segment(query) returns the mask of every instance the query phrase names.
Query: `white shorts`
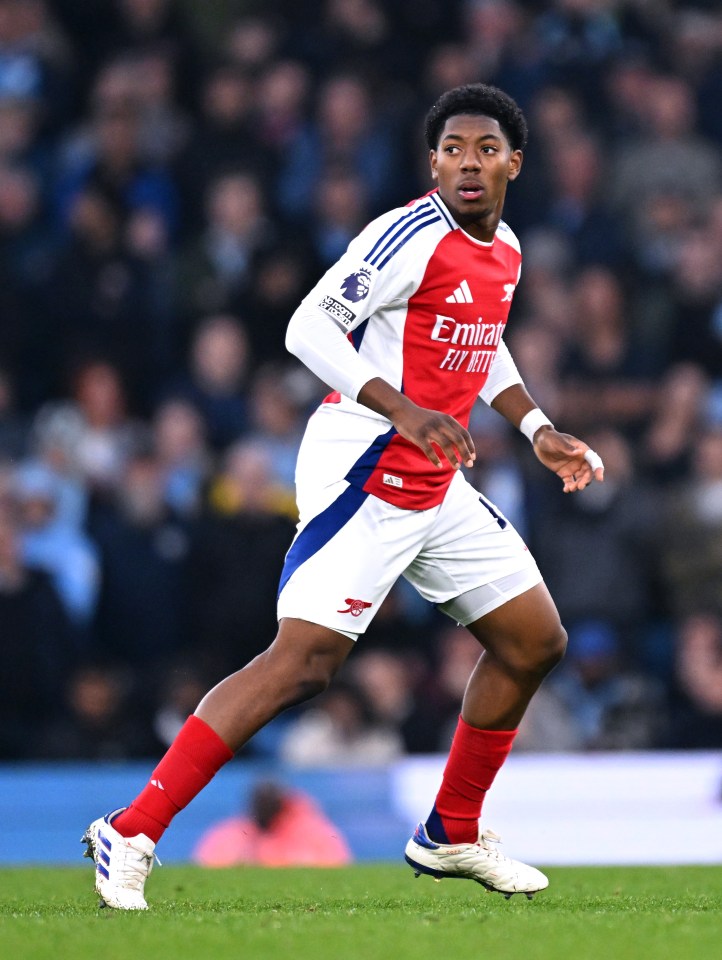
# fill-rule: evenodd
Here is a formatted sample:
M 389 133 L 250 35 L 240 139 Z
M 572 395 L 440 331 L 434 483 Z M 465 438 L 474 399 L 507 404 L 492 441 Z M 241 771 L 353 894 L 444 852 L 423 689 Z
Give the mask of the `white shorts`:
M 526 545 L 508 520 L 457 472 L 441 505 L 424 511 L 403 510 L 340 480 L 325 487 L 298 487 L 300 521 L 297 534 L 287 554 L 279 590 L 278 618 L 292 617 L 323 625 L 353 638 L 365 631 L 396 580 L 403 575 L 423 597 L 465 626 L 543 581 L 540 572 Z

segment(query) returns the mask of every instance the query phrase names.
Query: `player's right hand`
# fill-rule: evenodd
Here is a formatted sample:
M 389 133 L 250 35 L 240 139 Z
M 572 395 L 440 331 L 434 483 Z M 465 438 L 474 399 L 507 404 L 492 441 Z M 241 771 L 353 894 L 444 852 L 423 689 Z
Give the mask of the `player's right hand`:
M 432 464 L 438 467 L 442 467 L 441 453 L 455 470 L 464 465 L 471 468 L 476 457 L 473 441 L 468 431 L 451 416 L 437 411 L 425 409 L 409 401 L 400 412 L 391 420 L 399 434 L 420 448 Z

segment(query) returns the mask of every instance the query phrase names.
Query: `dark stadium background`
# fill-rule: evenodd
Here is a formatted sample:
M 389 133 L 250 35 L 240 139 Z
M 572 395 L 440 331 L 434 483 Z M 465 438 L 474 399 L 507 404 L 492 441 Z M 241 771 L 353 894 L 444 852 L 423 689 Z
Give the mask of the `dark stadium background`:
M 533 459 L 526 441 L 482 409 L 472 426 L 479 457 L 473 479 L 520 529 L 537 558 L 570 634 L 569 655 L 533 703 L 511 760 L 512 777 L 540 762 L 550 783 L 575 759 L 583 772 L 614 760 L 622 772 L 648 762 L 662 779 L 692 783 L 654 816 L 695 808 L 701 817 L 720 817 L 716 752 L 722 744 L 722 116 L 722 13 L 714 0 L 389 0 L 264 0 L 0 0 L 0 779 L 4 806 L 0 858 L 71 859 L 70 839 L 124 784 L 123 796 L 141 785 L 137 762 L 159 755 L 206 687 L 262 650 L 274 632 L 276 579 L 295 524 L 293 462 L 305 419 L 325 390 L 284 353 L 284 325 L 305 291 L 370 218 L 429 189 L 421 127 L 426 108 L 443 89 L 469 80 L 496 83 L 517 98 L 529 118 L 530 140 L 521 177 L 510 189 L 505 218 L 522 240 L 524 267 L 507 340 L 533 395 L 557 425 L 586 439 L 607 463 L 606 483 L 571 500 Z M 416 761 L 434 765 L 447 748 L 475 644 L 400 584 L 328 697 L 280 718 L 250 744 L 184 822 L 174 856 L 185 857 L 196 830 L 241 802 L 254 776 L 269 772 L 304 785 L 360 838 L 370 818 L 377 822 L 378 848 L 357 842 L 357 856 L 387 856 L 409 827 L 401 781 Z M 57 794 L 59 814 L 51 832 L 28 851 L 15 842 L 35 809 L 27 799 Z

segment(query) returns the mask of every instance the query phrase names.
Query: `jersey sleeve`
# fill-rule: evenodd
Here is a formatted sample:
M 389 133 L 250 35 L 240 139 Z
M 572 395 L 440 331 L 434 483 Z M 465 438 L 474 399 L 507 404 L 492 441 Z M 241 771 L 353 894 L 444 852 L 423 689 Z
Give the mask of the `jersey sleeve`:
M 382 263 L 375 254 L 377 250 L 382 249 L 387 240 L 386 236 L 399 221 L 399 210 L 393 210 L 373 221 L 350 243 L 346 251 L 324 275 L 304 299 L 303 304 L 329 317 L 347 333 L 353 331 L 383 305 L 397 299 L 407 298 L 413 292 L 414 286 L 408 270 L 404 269 L 404 257 L 399 257 L 391 268 L 380 269 Z
M 384 305 L 398 299 L 408 298 L 414 290 L 414 275 L 403 269 L 379 269 L 373 262 L 375 252 L 386 242 L 385 237 L 398 221 L 400 211 L 392 210 L 367 226 L 350 244 L 346 252 L 324 275 L 304 299 L 290 320 L 286 336 L 286 347 L 329 387 L 355 401 L 362 386 L 379 374 L 360 357 L 347 336 Z
M 510 386 L 524 382 L 505 343 L 502 338 L 500 341 L 485 384 L 480 393 L 480 398 L 490 405 L 499 394 Z
M 306 365 L 324 384 L 355 401 L 362 387 L 377 375 L 373 368 L 361 358 L 342 330 L 329 316 L 325 316 L 304 301 L 295 312 L 289 324 L 286 336 L 286 348 Z

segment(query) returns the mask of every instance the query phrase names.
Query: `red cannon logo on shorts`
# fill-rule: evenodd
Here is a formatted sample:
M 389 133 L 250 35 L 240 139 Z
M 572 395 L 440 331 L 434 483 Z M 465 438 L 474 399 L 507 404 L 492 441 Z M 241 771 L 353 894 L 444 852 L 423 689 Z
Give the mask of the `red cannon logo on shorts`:
M 346 598 L 344 602 L 349 605 L 347 609 L 343 610 L 338 610 L 337 612 L 344 614 L 350 613 L 352 616 L 356 617 L 360 616 L 363 611 L 371 607 L 373 604 L 362 600 Z

